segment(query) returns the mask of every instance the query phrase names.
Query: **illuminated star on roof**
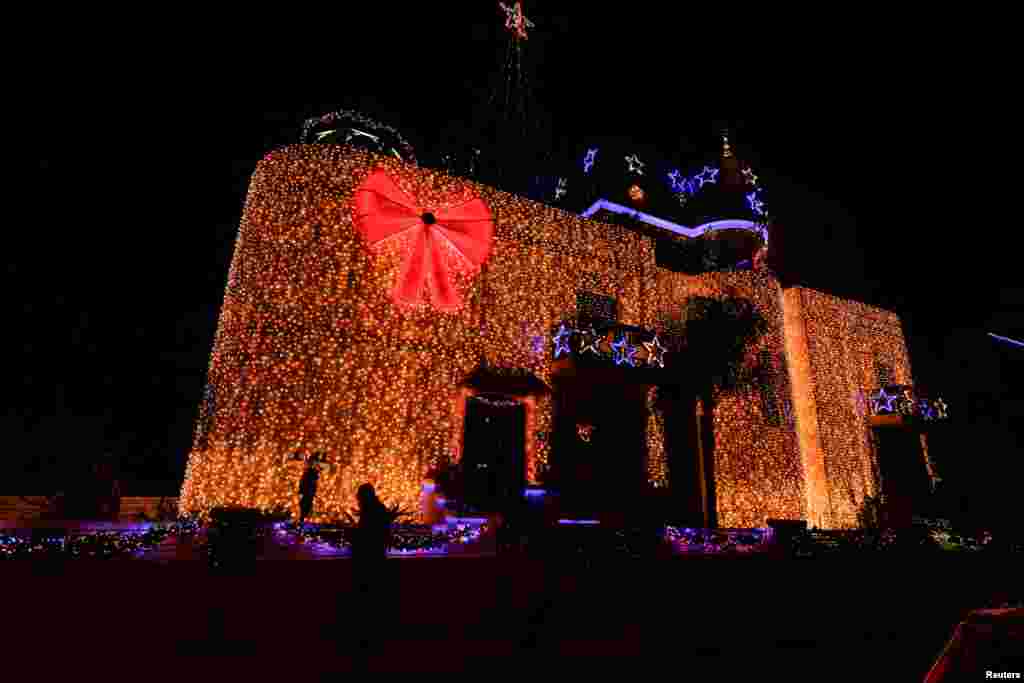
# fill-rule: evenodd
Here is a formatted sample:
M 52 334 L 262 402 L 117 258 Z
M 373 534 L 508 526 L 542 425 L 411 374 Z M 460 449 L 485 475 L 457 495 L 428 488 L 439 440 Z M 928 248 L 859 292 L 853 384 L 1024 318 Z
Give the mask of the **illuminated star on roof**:
M 588 149 L 585 155 L 583 164 L 584 166 L 584 173 L 589 174 L 595 162 L 596 156 L 598 152 L 598 148 L 591 148 L 593 149 Z
M 567 186 L 567 179 L 561 176 L 558 180 L 557 185 L 555 191 L 555 199 L 558 200 L 567 193 L 566 184 Z
M 764 204 L 758 197 L 757 192 L 753 192 L 745 196 L 752 211 L 760 215 L 764 215 Z
M 642 175 L 645 164 L 640 161 L 636 154 L 624 158 L 628 166 L 628 171 Z
M 671 186 L 673 190 L 677 190 L 679 185 L 682 178 L 680 173 L 678 169 L 677 169 L 667 174 L 670 181 Z
M 505 26 L 516 38 L 525 40 L 528 39 L 527 29 L 535 27 L 533 23 L 523 14 L 521 2 L 515 2 L 511 7 L 503 3 L 499 2 L 499 6 L 506 13 L 506 21 Z

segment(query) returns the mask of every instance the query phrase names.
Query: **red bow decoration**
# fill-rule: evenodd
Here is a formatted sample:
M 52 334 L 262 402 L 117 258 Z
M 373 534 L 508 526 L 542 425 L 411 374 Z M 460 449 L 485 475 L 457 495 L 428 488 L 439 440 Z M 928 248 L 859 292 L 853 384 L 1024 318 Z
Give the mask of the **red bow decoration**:
M 376 170 L 358 188 L 355 195 L 356 225 L 371 249 L 378 250 L 391 240 L 400 239 L 407 250 L 404 254 L 400 274 L 392 295 L 397 304 L 416 305 L 421 303 L 423 291 L 426 284 L 430 301 L 437 309 L 450 312 L 460 309 L 462 301 L 453 281 L 453 273 L 474 274 L 489 256 L 493 237 L 493 218 L 487 205 L 478 197 L 461 194 L 441 199 L 429 208 L 404 190 L 383 170 Z

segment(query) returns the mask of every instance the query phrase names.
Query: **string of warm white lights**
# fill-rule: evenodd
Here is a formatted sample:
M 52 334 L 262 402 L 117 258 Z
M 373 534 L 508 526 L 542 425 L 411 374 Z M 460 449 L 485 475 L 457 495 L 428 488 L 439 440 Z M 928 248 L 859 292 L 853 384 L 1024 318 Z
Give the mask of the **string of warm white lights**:
M 749 347 L 747 363 L 781 368 L 766 399 L 756 386 L 716 392 L 714 410 L 714 483 L 719 525 L 740 528 L 760 526 L 766 518 L 807 518 L 820 526 L 854 524 L 857 501 L 873 489 L 867 417 L 856 413 L 855 391 L 874 387 L 867 359 L 877 352 L 893 365 L 897 382 L 910 377 L 898 321 L 892 314 L 804 290 L 788 290 L 784 299 L 780 284 L 766 271 L 677 274 L 656 267 L 652 240 L 621 227 L 601 224 L 467 181 L 341 145 L 300 145 L 275 151 L 258 165 L 247 199 L 209 368 L 208 386 L 180 500 L 182 511 L 204 514 L 217 505 L 297 510 L 302 463 L 283 457 L 293 452 L 322 453 L 325 464 L 311 521 L 335 520 L 353 506 L 356 487 L 371 481 L 384 501 L 417 510 L 424 475 L 439 464 L 460 458 L 464 410 L 473 392 L 461 386 L 486 357 L 490 368 L 515 369 L 551 387 L 555 356 L 567 351 L 556 337 L 542 354 L 536 350 L 564 320 L 578 320 L 581 291 L 615 301 L 616 326 L 652 331 L 651 350 L 621 335 L 596 345 L 622 364 L 658 358 L 666 321 L 679 320 L 688 298 L 745 299 L 767 324 L 765 334 Z M 483 259 L 463 268 L 469 244 L 442 248 L 411 301 L 396 305 L 396 284 L 407 282 L 416 249 L 442 234 L 441 210 L 478 198 L 493 220 L 492 246 Z M 359 190 L 375 172 L 382 172 L 423 211 L 411 218 L 409 231 L 371 247 L 372 236 L 360 231 Z M 549 466 L 554 402 L 551 394 L 506 397 L 526 407 L 526 463 L 528 483 Z M 668 483 L 663 415 L 648 404 L 648 476 L 657 486 Z M 793 396 L 795 423 L 781 419 L 777 398 Z M 576 353 L 595 343 L 584 328 L 575 347 L 571 335 L 561 338 Z M 430 293 L 447 276 L 448 292 L 439 298 Z

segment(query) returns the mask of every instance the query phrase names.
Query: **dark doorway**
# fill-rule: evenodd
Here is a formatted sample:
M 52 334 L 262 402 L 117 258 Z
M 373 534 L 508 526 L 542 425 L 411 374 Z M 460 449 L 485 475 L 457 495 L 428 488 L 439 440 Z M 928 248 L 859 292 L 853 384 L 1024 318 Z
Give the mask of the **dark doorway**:
M 521 496 L 525 485 L 525 407 L 519 402 L 499 396 L 476 396 L 468 398 L 466 406 L 463 465 L 464 471 L 464 503 L 471 511 L 488 512 L 500 510 L 509 502 Z
M 919 434 L 914 429 L 884 428 L 875 428 L 875 438 L 878 449 L 879 468 L 882 481 L 882 490 L 886 503 L 885 515 L 889 524 L 895 527 L 905 527 L 911 525 L 914 513 L 921 514 L 926 508 L 930 491 L 927 470 L 924 463 Z
M 644 386 L 598 385 L 576 382 L 560 385 L 556 416 L 556 429 L 553 458 L 562 509 L 571 514 L 589 516 L 634 511 L 646 489 L 646 439 L 647 417 Z
M 669 521 L 680 526 L 693 527 L 709 527 L 713 525 L 711 508 L 714 484 L 706 460 L 706 443 L 714 434 L 707 433 L 708 427 L 697 413 L 697 400 L 695 392 L 688 388 L 676 386 L 669 386 L 659 389 L 660 408 L 664 417 L 669 486 Z

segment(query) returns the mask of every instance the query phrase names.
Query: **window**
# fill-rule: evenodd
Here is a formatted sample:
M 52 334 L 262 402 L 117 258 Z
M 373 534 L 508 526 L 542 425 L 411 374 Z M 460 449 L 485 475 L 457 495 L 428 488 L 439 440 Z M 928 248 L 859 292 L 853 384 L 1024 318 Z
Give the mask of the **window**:
M 579 325 L 584 326 L 592 324 L 599 326 L 603 324 L 611 324 L 617 322 L 617 303 L 614 298 L 584 291 L 577 293 L 577 316 Z
M 876 377 L 878 381 L 878 388 L 884 388 L 895 383 L 894 373 L 892 366 L 878 361 L 876 360 L 875 365 L 876 373 Z

